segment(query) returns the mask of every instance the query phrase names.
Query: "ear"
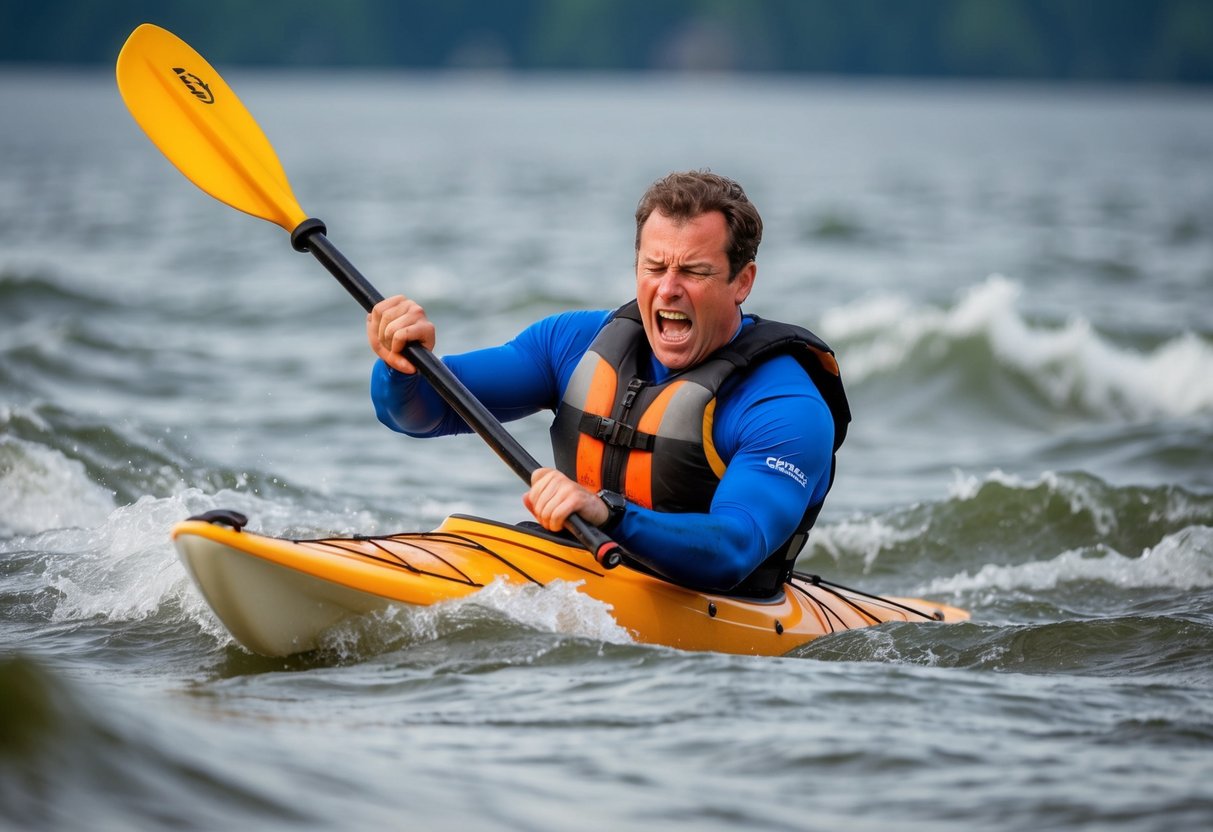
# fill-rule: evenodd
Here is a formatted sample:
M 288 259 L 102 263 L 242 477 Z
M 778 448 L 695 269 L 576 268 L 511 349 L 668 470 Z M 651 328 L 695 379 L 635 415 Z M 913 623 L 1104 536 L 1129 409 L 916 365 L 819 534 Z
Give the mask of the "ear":
M 736 305 L 740 306 L 748 297 L 752 290 L 754 281 L 756 276 L 756 263 L 752 260 L 746 264 L 733 280 L 732 285 L 734 292 L 734 297 Z

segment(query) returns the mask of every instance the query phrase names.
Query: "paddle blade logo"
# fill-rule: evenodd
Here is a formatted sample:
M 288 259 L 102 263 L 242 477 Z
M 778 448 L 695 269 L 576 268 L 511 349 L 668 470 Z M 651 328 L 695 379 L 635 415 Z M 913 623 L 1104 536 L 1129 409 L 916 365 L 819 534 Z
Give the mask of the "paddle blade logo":
M 179 79 L 189 91 L 193 95 L 204 104 L 213 104 L 215 100 L 209 86 L 194 74 L 188 72 L 183 68 L 178 68 L 173 69 Z

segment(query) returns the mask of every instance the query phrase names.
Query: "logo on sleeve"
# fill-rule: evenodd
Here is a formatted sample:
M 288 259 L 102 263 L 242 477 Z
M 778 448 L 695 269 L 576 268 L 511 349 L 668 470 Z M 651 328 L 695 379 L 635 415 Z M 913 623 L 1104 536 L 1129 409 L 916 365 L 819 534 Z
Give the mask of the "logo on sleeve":
M 782 459 L 774 457 L 767 457 L 766 462 L 767 466 L 772 469 L 788 476 L 795 480 L 802 488 L 807 487 L 808 480 L 806 475 L 797 466 L 792 463 Z

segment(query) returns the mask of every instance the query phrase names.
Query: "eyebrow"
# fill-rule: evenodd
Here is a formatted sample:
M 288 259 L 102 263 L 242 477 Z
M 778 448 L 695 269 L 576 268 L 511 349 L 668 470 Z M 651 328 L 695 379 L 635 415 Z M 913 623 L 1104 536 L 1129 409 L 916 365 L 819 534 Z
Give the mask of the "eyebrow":
M 716 268 L 711 262 L 706 261 L 694 261 L 682 264 L 678 267 L 684 271 L 716 272 Z M 642 258 L 642 263 L 647 266 L 660 266 L 669 267 L 670 263 L 666 260 L 649 256 Z

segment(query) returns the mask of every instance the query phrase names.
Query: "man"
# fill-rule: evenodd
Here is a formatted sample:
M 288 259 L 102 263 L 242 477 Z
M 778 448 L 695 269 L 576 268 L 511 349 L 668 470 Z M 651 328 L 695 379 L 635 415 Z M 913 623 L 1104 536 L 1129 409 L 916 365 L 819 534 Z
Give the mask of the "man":
M 552 435 L 556 467 L 537 470 L 523 504 L 547 530 L 558 531 L 573 512 L 605 530 L 635 556 L 633 564 L 677 583 L 705 590 L 763 597 L 779 593 L 833 480 L 834 456 L 851 418 L 832 352 L 809 331 L 741 314 L 741 307 L 754 285 L 762 219 L 737 182 L 706 172 L 673 173 L 651 185 L 636 211 L 636 300 L 616 311 L 572 311 L 539 321 L 504 346 L 443 358 L 450 368 L 501 421 L 518 418 L 546 408 L 556 412 Z M 380 420 L 395 430 L 422 438 L 470 430 L 399 353 L 408 341 L 434 348 L 435 326 L 415 302 L 398 295 L 380 302 L 368 316 L 368 341 L 379 359 L 372 374 L 372 397 Z

